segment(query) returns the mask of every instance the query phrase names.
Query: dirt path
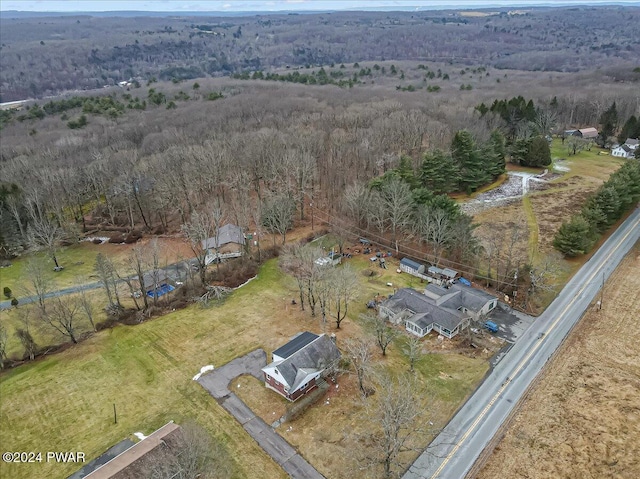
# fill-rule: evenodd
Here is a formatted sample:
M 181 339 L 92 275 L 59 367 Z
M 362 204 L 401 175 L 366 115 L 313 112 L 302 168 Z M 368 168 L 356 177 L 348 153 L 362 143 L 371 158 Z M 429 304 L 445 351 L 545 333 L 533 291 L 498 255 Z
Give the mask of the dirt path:
M 603 310 L 598 310 L 595 304 L 578 325 L 527 399 L 491 458 L 478 477 L 484 479 L 500 477 L 539 479 L 553 477 L 580 478 L 640 478 L 640 360 L 640 294 L 640 243 L 634 248 L 605 286 L 603 298 Z

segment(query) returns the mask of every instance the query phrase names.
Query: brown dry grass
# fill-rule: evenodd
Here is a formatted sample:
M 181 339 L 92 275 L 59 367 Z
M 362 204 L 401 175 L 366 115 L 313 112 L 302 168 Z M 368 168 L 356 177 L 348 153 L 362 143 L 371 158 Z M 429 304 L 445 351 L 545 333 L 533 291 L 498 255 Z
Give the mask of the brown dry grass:
M 638 324 L 640 312 L 640 244 L 637 244 L 605 286 L 603 311 L 590 309 L 563 346 L 521 408 L 500 444 L 478 477 L 482 479 L 497 478 L 633 478 L 640 477 L 640 331 Z
M 538 249 L 542 254 L 547 254 L 553 250 L 553 239 L 563 222 L 568 221 L 572 215 L 578 213 L 590 195 L 598 188 L 599 184 L 591 179 L 579 176 L 573 176 L 566 180 L 555 184 L 553 188 L 537 193 L 533 193 L 529 198 L 537 221 L 539 233 L 538 238 Z

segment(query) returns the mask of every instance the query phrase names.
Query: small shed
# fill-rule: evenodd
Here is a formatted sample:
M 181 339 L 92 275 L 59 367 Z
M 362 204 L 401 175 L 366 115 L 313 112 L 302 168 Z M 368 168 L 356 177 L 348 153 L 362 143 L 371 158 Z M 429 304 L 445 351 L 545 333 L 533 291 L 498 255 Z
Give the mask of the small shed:
M 456 271 L 449 268 L 446 268 L 442 270 L 441 275 L 443 278 L 451 281 L 455 279 L 458 275 L 459 273 Z
M 400 262 L 400 270 L 409 274 L 415 275 L 416 274 L 423 274 L 425 270 L 425 266 L 408 258 L 403 258 Z
M 436 278 L 440 278 L 440 276 L 442 273 L 442 269 L 439 268 L 434 266 L 430 266 L 427 270 L 428 274 L 433 277 Z

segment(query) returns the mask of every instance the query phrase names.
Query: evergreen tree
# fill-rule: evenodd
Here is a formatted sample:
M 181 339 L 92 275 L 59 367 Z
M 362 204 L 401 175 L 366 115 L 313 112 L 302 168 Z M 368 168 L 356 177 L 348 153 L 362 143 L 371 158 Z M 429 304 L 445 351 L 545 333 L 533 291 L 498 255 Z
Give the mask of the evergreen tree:
M 618 123 L 618 116 L 617 111 L 616 102 L 613 102 L 611 106 L 601 115 L 600 119 L 601 129 L 599 133 L 598 140 L 599 145 L 604 147 L 609 137 L 613 136 L 617 127 Z
M 620 217 L 621 209 L 621 203 L 619 194 L 614 187 L 609 184 L 605 184 L 601 189 L 599 189 L 594 198 L 594 203 L 604 214 L 607 220 L 607 226 L 609 226 L 615 222 Z
M 412 188 L 416 187 L 418 182 L 414 174 L 412 163 L 412 159 L 407 156 L 402 156 L 398 166 L 395 170 L 397 173 L 398 177 L 404 181 Z
M 567 256 L 573 257 L 587 252 L 591 246 L 590 234 L 590 226 L 586 219 L 580 215 L 571 218 L 571 220 L 562 224 L 554 239 L 553 244 L 556 249 Z
M 581 214 L 589 224 L 590 228 L 588 236 L 594 240 L 607 228 L 607 217 L 602 211 L 594 202 L 590 201 L 583 209 Z
M 459 168 L 460 174 L 459 184 L 461 189 L 465 190 L 468 193 L 475 191 L 478 187 L 489 182 L 491 178 L 487 170 L 480 152 L 477 150 L 471 133 L 465 130 L 457 132 L 452 141 L 452 158 Z
M 490 138 L 484 146 L 483 151 L 488 173 L 494 178 L 495 178 L 505 172 L 506 162 L 506 153 L 505 138 L 499 130 L 494 130 L 491 134 Z
M 551 155 L 549 145 L 545 138 L 539 136 L 532 139 L 527 150 L 525 160 L 522 164 L 526 166 L 537 167 L 547 166 L 547 165 L 551 164 Z
M 640 123 L 636 117 L 633 114 L 625 123 L 622 128 L 619 135 L 618 135 L 617 139 L 620 144 L 624 143 L 628 138 L 633 138 L 637 139 L 640 133 Z
M 437 194 L 448 193 L 454 190 L 458 182 L 458 175 L 457 166 L 450 155 L 443 153 L 440 149 L 424 155 L 420 171 L 420 183 L 427 188 Z
M 517 138 L 512 144 L 510 148 L 511 163 L 524 165 L 527 161 L 527 155 L 529 150 L 530 138 Z

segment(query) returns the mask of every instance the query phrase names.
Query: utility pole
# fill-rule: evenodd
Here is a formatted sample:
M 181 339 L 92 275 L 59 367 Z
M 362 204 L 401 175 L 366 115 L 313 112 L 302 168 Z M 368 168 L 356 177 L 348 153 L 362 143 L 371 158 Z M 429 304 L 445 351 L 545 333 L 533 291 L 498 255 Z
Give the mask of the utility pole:
M 114 424 L 117 424 L 117 420 L 116 405 L 117 404 L 113 403 L 114 420 Z
M 599 305 L 599 309 L 601 310 L 602 308 L 604 291 L 605 281 L 605 274 L 603 270 L 602 280 L 601 293 L 601 295 Z
M 311 215 L 311 220 L 312 232 L 314 229 L 314 217 L 313 202 L 310 203 Z

